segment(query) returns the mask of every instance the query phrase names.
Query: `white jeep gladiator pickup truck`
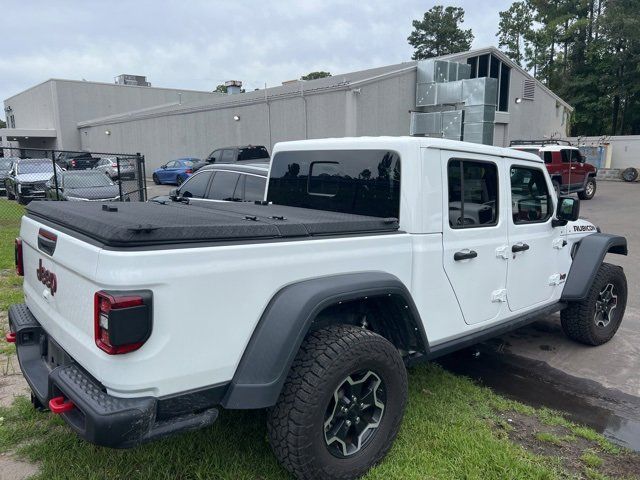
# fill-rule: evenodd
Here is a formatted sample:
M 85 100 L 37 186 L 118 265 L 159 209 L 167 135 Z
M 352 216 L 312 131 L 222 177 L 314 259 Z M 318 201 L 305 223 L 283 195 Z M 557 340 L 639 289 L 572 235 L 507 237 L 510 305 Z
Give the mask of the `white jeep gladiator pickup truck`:
M 557 196 L 543 162 L 538 156 L 514 150 L 431 138 L 388 137 L 329 139 L 279 143 L 274 150 L 264 201 L 253 203 L 192 202 L 179 198 L 174 202 L 113 204 L 40 202 L 29 204 L 16 245 L 17 271 L 24 276 L 25 303 L 10 307 L 8 341 L 15 341 L 22 370 L 32 390 L 34 403 L 61 415 L 71 428 L 91 443 L 113 447 L 129 447 L 177 432 L 213 424 L 220 409 L 268 409 L 268 435 L 276 457 L 297 478 L 356 478 L 385 456 L 399 429 L 407 398 L 406 366 L 453 351 L 532 322 L 538 316 L 560 311 L 563 329 L 571 339 L 594 346 L 608 341 L 616 332 L 624 314 L 628 287 L 622 268 L 602 262 L 607 253 L 627 255 L 626 238 L 601 232 L 586 220 L 578 220 L 579 199 Z

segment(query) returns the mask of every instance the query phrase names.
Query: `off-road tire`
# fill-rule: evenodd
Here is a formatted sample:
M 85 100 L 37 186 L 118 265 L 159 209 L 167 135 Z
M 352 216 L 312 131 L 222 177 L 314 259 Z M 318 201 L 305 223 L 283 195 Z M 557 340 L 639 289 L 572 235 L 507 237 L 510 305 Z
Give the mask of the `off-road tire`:
M 585 300 L 578 302 L 571 302 L 561 313 L 561 322 L 564 333 L 570 338 L 580 343 L 595 346 L 608 342 L 616 333 L 622 321 L 626 307 L 627 295 L 627 281 L 622 267 L 606 263 L 602 263 Z M 595 321 L 596 311 L 596 305 L 601 293 L 609 284 L 613 285 L 617 296 L 617 304 L 611 315 L 611 321 L 605 326 L 598 326 Z
M 578 197 L 582 200 L 588 200 L 592 199 L 595 195 L 597 189 L 597 185 L 595 177 L 588 177 L 587 181 L 583 190 L 578 193 Z
M 152 177 L 153 181 L 156 185 L 160 185 L 160 183 L 159 179 L 156 174 L 153 174 Z
M 354 326 L 338 325 L 319 330 L 310 334 L 303 343 L 295 359 L 277 403 L 269 410 L 267 423 L 268 437 L 274 453 L 283 466 L 299 479 L 350 479 L 359 477 L 384 457 L 393 443 L 399 429 L 407 400 L 407 373 L 401 357 L 395 347 L 384 338 L 368 330 Z M 382 380 L 386 397 L 384 411 L 377 429 L 360 451 L 344 458 L 339 458 L 331 453 L 325 439 L 324 421 L 327 410 L 336 390 L 346 377 L 363 370 L 374 371 Z

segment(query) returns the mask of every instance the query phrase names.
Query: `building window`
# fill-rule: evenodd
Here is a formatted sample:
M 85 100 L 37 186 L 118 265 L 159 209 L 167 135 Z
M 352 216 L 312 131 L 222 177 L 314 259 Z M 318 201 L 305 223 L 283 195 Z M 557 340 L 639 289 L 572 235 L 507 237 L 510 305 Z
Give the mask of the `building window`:
M 8 121 L 9 119 L 9 124 L 10 128 L 15 128 L 15 119 L 13 113 L 11 116 L 10 114 Z
M 498 80 L 497 111 L 508 111 L 509 101 L 510 67 L 494 55 L 485 54 L 479 56 L 467 58 L 467 63 L 471 66 L 470 78 L 477 78 L 490 77 Z

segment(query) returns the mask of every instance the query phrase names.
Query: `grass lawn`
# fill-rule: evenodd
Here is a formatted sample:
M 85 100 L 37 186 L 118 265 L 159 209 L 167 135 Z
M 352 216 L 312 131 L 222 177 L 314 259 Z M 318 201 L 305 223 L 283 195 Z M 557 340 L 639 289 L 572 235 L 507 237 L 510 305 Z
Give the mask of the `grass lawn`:
M 638 478 L 640 467 L 638 457 L 613 445 L 594 431 L 573 424 L 551 411 L 534 409 L 499 396 L 465 378 L 448 373 L 438 366 L 429 364 L 411 369 L 409 402 L 401 432 L 388 457 L 367 475 L 366 479 L 495 479 Z M 18 398 L 11 407 L 0 408 L 0 453 L 37 463 L 40 469 L 39 479 L 82 479 L 273 479 L 288 478 L 271 453 L 267 442 L 264 411 L 222 411 L 218 422 L 207 429 L 170 438 L 129 450 L 112 450 L 94 446 L 82 441 L 57 417 L 47 412 L 35 412 L 26 398 Z M 13 209 L 3 212 L 0 199 L 0 300 L 3 312 L 9 303 L 20 300 L 20 279 L 13 273 L 13 240 L 17 233 L 19 217 Z M 2 340 L 0 352 L 12 351 Z

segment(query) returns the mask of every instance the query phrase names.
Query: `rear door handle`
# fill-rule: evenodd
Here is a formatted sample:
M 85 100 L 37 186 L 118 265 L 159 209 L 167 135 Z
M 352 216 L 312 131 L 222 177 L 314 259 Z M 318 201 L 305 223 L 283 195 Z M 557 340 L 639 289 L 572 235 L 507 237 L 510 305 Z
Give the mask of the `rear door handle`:
M 472 250 L 469 250 L 465 251 L 461 251 L 455 252 L 454 256 L 454 260 L 457 261 L 476 258 L 478 255 L 476 251 Z
M 530 249 L 529 245 L 525 243 L 520 243 L 512 246 L 512 252 L 515 253 L 525 251 Z

